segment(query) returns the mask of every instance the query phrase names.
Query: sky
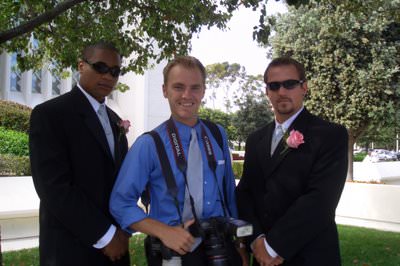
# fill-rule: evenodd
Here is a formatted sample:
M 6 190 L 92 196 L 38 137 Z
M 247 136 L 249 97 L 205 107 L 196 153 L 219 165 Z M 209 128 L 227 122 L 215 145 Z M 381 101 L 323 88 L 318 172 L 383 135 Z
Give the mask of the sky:
M 267 49 L 258 45 L 257 42 L 253 41 L 252 35 L 254 26 L 258 25 L 259 11 L 254 11 L 243 7 L 234 13 L 232 18 L 228 24 L 228 28 L 224 31 L 220 30 L 216 27 L 209 29 L 205 28 L 196 36 L 192 40 L 192 50 L 191 55 L 196 57 L 205 65 L 225 62 L 234 63 L 238 63 L 245 67 L 248 74 L 257 75 L 263 73 L 269 61 L 267 59 Z M 286 6 L 281 1 L 269 0 L 267 6 L 267 13 L 272 14 L 279 12 L 286 12 Z
M 214 26 L 209 31 L 206 27 L 196 36 L 192 40 L 192 50 L 191 55 L 199 59 L 205 66 L 210 64 L 226 62 L 233 63 L 238 63 L 246 68 L 247 74 L 256 75 L 262 75 L 269 62 L 267 58 L 267 48 L 259 46 L 256 41 L 253 41 L 252 35 L 254 26 L 258 25 L 260 11 L 253 11 L 249 8 L 247 9 L 243 7 L 234 13 L 231 19 L 228 23 L 228 28 L 223 31 Z M 225 98 L 231 98 L 233 90 L 229 92 L 224 92 L 223 90 L 217 91 L 216 99 L 212 99 L 210 90 L 206 90 L 205 101 L 206 99 L 206 107 L 215 108 L 219 109 L 223 111 L 227 111 L 223 104 Z M 286 12 L 287 8 L 281 1 L 269 0 L 267 6 L 267 13 L 270 15 L 279 12 Z M 238 110 L 236 105 L 231 111 Z

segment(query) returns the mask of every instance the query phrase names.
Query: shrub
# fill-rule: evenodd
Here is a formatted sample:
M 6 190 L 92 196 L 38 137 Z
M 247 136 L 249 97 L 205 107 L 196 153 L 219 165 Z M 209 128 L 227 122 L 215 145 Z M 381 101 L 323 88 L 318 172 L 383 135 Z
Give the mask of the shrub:
M 12 102 L 8 101 L 0 100 L 0 126 L 13 130 L 28 133 L 29 131 L 29 121 L 31 112 L 31 108 L 27 106 Z
M 0 127 L 0 154 L 10 154 L 20 156 L 25 156 L 29 155 L 28 141 L 28 137 L 27 133 L 20 132 L 12 130 L 8 130 L 2 127 Z
M 0 176 L 27 176 L 31 175 L 30 163 L 29 156 L 19 156 L 8 154 L 0 154 Z
M 354 154 L 353 161 L 356 162 L 362 162 L 367 154 L 366 152 L 362 152 L 360 153 Z
M 234 161 L 232 164 L 233 172 L 236 179 L 240 179 L 242 175 L 243 171 L 243 162 L 238 162 Z

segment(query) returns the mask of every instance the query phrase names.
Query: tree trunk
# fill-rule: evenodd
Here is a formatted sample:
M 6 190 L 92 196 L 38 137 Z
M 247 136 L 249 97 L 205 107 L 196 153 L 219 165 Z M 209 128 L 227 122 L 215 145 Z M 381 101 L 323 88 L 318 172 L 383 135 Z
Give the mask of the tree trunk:
M 1 225 L 0 227 L 0 265 L 3 265 L 2 255 L 1 244 Z
M 355 142 L 355 138 L 354 138 L 352 133 L 349 129 L 348 134 L 349 132 L 348 141 L 348 164 L 347 179 L 345 180 L 349 181 L 353 181 L 353 157 L 354 159 L 353 152 L 353 147 Z

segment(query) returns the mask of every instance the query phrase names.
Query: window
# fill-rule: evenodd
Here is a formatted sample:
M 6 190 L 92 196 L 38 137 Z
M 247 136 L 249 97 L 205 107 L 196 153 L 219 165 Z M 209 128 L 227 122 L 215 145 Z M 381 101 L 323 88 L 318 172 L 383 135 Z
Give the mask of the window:
M 32 93 L 41 93 L 41 70 L 36 70 L 32 72 Z
M 10 91 L 22 92 L 21 91 L 21 72 L 18 68 L 17 61 L 17 54 L 15 53 L 14 52 L 11 56 L 11 66 L 10 85 Z
M 61 81 L 59 76 L 57 75 L 52 75 L 52 95 L 60 95 L 60 91 Z
M 50 74 L 51 72 L 52 82 L 52 95 L 60 95 L 61 79 L 59 72 L 55 70 L 56 66 L 54 64 L 50 64 L 49 66 Z

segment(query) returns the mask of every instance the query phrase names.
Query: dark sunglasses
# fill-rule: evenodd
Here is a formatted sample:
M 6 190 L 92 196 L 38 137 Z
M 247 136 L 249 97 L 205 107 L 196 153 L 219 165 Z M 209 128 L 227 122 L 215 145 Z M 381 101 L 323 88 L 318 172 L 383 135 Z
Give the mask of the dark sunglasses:
M 286 89 L 290 90 L 293 89 L 299 85 L 301 85 L 305 82 L 302 80 L 284 80 L 286 81 L 278 82 L 274 82 L 266 83 L 268 89 L 272 91 L 278 91 L 281 87 L 282 86 Z
M 99 61 L 100 62 L 91 63 L 86 60 L 88 59 L 83 59 L 83 61 L 90 65 L 97 73 L 102 74 L 110 73 L 111 75 L 112 76 L 116 78 L 120 76 L 121 71 L 120 67 L 115 66 L 113 67 L 108 67 L 106 63 Z

